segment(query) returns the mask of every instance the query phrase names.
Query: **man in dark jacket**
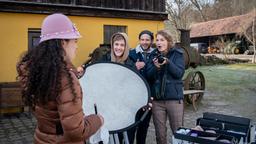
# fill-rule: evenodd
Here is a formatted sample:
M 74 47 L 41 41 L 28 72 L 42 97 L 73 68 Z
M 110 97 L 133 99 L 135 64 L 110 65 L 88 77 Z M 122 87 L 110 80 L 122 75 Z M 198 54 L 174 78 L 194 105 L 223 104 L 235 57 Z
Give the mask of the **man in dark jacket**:
M 132 49 L 129 54 L 129 57 L 135 62 L 137 70 L 139 70 L 140 74 L 142 74 L 145 78 L 145 66 L 148 61 L 150 53 L 155 49 L 151 47 L 154 39 L 153 33 L 147 30 L 143 30 L 139 35 L 139 44 L 135 47 L 137 48 Z
M 131 50 L 129 54 L 130 59 L 135 63 L 137 69 L 144 78 L 145 78 L 145 66 L 149 60 L 150 54 L 154 49 L 151 46 L 153 42 L 154 38 L 153 33 L 147 30 L 143 30 L 139 35 L 139 45 L 137 45 L 137 47 Z M 146 140 L 147 132 L 152 113 L 150 110 L 149 112 L 141 123 L 138 125 L 136 135 L 136 140 L 137 144 L 145 144 Z M 145 112 L 145 109 L 141 109 L 137 112 L 136 117 L 136 121 L 138 121 L 142 117 Z M 136 130 L 132 130 L 128 132 L 130 141 L 131 142 L 133 143 L 134 138 Z

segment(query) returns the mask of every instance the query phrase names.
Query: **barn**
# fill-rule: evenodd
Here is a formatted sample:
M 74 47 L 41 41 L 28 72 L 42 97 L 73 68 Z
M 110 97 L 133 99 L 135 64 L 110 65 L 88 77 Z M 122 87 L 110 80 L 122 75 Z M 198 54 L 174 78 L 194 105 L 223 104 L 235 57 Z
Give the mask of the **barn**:
M 216 41 L 220 40 L 224 42 L 229 41 L 233 41 L 237 44 L 237 48 L 235 49 L 234 53 L 243 53 L 247 50 L 249 49 L 249 45 L 250 45 L 244 34 L 245 31 L 249 32 L 250 35 L 252 33 L 251 32 L 253 20 L 256 16 L 254 11 L 251 12 L 243 15 L 242 15 L 230 17 L 204 22 L 192 24 L 190 34 L 191 43 L 204 43 L 211 47 L 216 45 Z

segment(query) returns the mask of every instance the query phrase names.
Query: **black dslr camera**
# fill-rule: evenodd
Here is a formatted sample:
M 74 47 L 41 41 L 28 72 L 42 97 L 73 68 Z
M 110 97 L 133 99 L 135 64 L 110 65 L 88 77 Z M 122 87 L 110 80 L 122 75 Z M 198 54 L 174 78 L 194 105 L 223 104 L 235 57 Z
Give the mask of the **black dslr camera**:
M 156 51 L 156 57 L 154 58 L 157 58 L 158 62 L 159 64 L 160 62 L 160 64 L 164 62 L 164 60 L 165 60 L 163 55 L 158 51 Z

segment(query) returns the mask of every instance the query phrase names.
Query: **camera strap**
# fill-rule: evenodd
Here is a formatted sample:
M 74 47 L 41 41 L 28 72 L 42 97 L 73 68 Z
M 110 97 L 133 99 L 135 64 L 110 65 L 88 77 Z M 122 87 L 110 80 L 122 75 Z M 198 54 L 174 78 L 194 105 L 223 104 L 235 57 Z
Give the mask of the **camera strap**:
M 164 65 L 163 70 L 164 68 L 164 72 L 161 83 L 161 89 L 160 93 L 161 97 L 164 97 L 165 95 L 166 84 L 167 78 L 167 65 Z M 170 57 L 170 61 L 172 61 L 173 63 L 175 56 L 176 55 L 171 55 L 171 52 L 170 52 L 166 55 L 167 57 L 165 58 L 169 59 Z

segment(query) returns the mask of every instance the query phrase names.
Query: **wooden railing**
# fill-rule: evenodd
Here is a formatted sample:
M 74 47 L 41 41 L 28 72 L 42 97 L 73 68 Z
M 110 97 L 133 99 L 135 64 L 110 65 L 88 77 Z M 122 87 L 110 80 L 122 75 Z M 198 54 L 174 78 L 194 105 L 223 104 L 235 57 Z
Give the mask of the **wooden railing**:
M 79 5 L 95 7 L 109 8 L 124 9 L 132 9 L 139 10 L 148 11 L 165 12 L 165 0 L 9 0 L 12 1 L 17 1 L 21 2 L 22 1 L 26 2 L 41 3 L 61 4 L 71 5 L 75 6 L 76 5 L 80 6 Z

